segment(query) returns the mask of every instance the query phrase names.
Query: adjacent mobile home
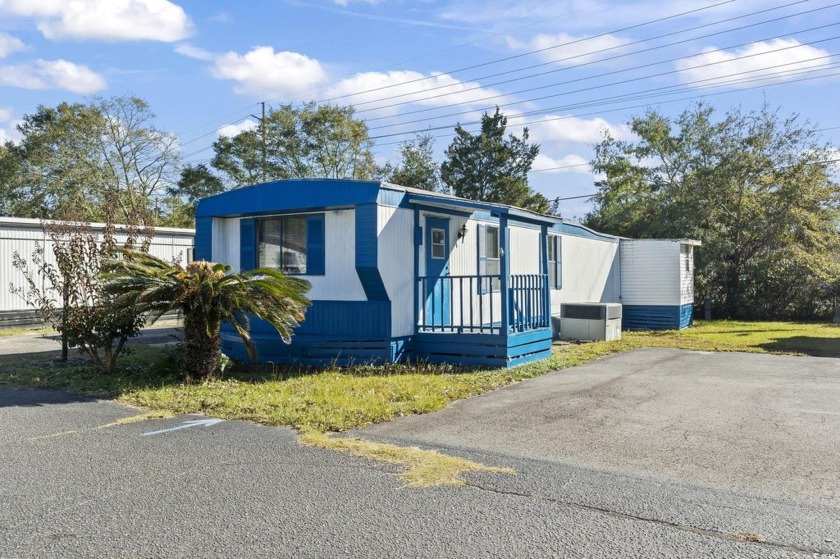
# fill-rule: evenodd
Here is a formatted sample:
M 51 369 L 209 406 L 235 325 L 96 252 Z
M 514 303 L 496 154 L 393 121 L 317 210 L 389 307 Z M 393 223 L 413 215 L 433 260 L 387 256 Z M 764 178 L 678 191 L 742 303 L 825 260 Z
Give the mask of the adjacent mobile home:
M 395 362 L 410 358 L 447 362 L 509 366 L 547 357 L 553 344 L 552 316 L 560 316 L 562 305 L 570 303 L 622 303 L 622 239 L 594 232 L 578 224 L 499 204 L 480 202 L 381 182 L 302 179 L 266 183 L 230 191 L 200 201 L 196 213 L 196 258 L 228 263 L 238 271 L 269 266 L 306 279 L 313 285 L 309 295 L 313 303 L 289 346 L 282 343 L 268 324 L 253 320 L 252 333 L 261 361 L 310 363 Z M 244 346 L 231 330 L 223 330 L 223 350 L 236 357 L 245 358 Z
M 46 261 L 54 263 L 52 240 L 45 232 L 41 220 L 36 219 L 0 217 L 0 328 L 6 327 L 36 324 L 41 322 L 35 311 L 27 306 L 23 299 L 10 291 L 10 286 L 26 287 L 24 275 L 12 266 L 13 255 L 16 251 L 23 259 L 30 260 L 37 244 L 43 248 Z M 169 261 L 176 260 L 186 262 L 192 259 L 194 239 L 194 229 L 156 228 L 149 250 L 151 254 Z M 117 224 L 115 237 L 118 243 L 124 243 L 127 237 L 127 232 L 124 226 Z M 100 236 L 106 224 L 94 223 L 89 225 L 92 233 Z

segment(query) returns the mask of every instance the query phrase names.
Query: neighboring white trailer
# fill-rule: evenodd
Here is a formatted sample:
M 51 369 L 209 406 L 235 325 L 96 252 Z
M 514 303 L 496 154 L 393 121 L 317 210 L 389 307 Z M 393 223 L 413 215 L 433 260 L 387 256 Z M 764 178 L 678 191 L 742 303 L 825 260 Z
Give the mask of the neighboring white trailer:
M 36 323 L 37 319 L 33 310 L 27 306 L 23 299 L 10 291 L 10 285 L 17 287 L 25 285 L 23 275 L 11 265 L 15 251 L 24 259 L 30 262 L 37 243 L 45 248 L 45 255 L 49 262 L 53 260 L 52 242 L 44 231 L 40 220 L 20 218 L 0 217 L 0 327 Z M 166 260 L 179 260 L 184 263 L 192 259 L 195 233 L 193 229 L 156 228 L 150 249 L 150 253 Z M 125 226 L 117 225 L 117 242 L 124 242 L 126 238 Z M 99 223 L 90 225 L 94 231 L 101 233 L 106 225 Z
M 692 323 L 694 299 L 694 249 L 702 244 L 698 241 L 689 239 L 622 239 L 620 244 L 621 276 L 621 301 L 623 305 L 623 328 L 631 330 L 678 329 L 687 327 Z

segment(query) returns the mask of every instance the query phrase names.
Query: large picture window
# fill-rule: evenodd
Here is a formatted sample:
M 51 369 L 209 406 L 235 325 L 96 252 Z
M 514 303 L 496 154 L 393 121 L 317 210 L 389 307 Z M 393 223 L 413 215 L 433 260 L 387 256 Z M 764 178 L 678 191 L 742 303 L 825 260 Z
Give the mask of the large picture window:
M 289 216 L 262 219 L 258 220 L 258 267 L 263 267 L 277 269 L 288 274 L 307 274 L 307 216 Z

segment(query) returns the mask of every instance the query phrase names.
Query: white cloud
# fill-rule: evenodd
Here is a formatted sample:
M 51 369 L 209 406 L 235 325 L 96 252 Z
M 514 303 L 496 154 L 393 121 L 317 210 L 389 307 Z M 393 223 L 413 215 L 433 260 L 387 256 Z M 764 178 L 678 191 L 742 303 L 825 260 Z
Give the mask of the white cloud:
M 211 52 L 205 49 L 188 44 L 183 43 L 176 46 L 174 50 L 176 53 L 186 57 L 206 61 L 214 60 L 215 55 Z
M 603 139 L 603 131 L 608 131 L 615 140 L 634 140 L 634 135 L 628 126 L 624 124 L 613 124 L 600 117 L 589 119 L 584 119 L 572 116 L 561 116 L 555 117 L 547 116 L 544 122 L 535 122 L 528 125 L 531 137 L 538 142 L 564 142 L 593 144 Z
M 32 63 L 13 65 L 0 66 L 0 85 L 29 89 L 62 89 L 81 94 L 88 94 L 104 89 L 107 84 L 103 77 L 85 66 L 72 63 L 62 59 L 50 61 L 39 59 Z
M 590 175 L 591 172 L 588 160 L 581 156 L 576 154 L 569 154 L 559 158 L 555 159 L 541 153 L 537 155 L 532 168 L 533 171 L 540 171 L 544 170 L 547 173 L 573 173 L 577 174 Z
M 4 58 L 14 52 L 23 50 L 27 47 L 21 40 L 7 33 L 0 32 L 0 58 Z
M 222 127 L 218 132 L 218 136 L 233 137 L 244 131 L 256 128 L 258 124 L 255 120 L 247 119 L 239 124 L 229 124 Z
M 341 97 L 337 102 L 344 104 L 353 104 L 359 112 L 364 111 L 364 114 L 389 115 L 398 114 L 409 103 L 427 107 L 439 107 L 447 105 L 458 104 L 466 107 L 496 103 L 500 104 L 510 99 L 497 90 L 482 87 L 476 82 L 462 82 L 447 74 L 439 73 L 424 74 L 414 71 L 392 71 L 388 72 L 364 72 L 342 80 L 327 90 L 323 96 L 330 98 Z M 480 101 L 492 96 L 492 101 Z
M 796 39 L 774 39 L 766 42 L 756 42 L 736 51 L 724 51 L 709 49 L 694 57 L 676 62 L 676 67 L 680 72 L 679 77 L 683 83 L 687 83 L 708 80 L 694 85 L 697 87 L 709 87 L 741 78 L 747 79 L 765 76 L 774 81 L 783 81 L 796 77 L 790 73 L 810 68 L 816 68 L 831 62 L 831 58 L 824 58 L 831 53 L 824 50 L 801 44 Z M 754 83 L 745 83 L 741 87 L 751 87 Z
M 12 115 L 12 111 L 8 109 L 0 108 L 0 122 L 7 122 L 11 119 Z
M 600 59 L 610 57 L 627 50 L 623 47 L 631 40 L 613 35 L 596 36 L 591 38 L 584 36 L 576 36 L 565 33 L 557 34 L 539 34 L 526 41 L 520 41 L 512 37 L 506 37 L 507 44 L 512 50 L 524 52 L 539 50 L 536 56 L 545 61 L 552 62 L 565 66 L 596 62 Z M 609 64 L 608 60 L 601 64 Z
M 327 73 L 318 61 L 301 54 L 287 51 L 275 52 L 272 46 L 257 46 L 243 56 L 233 51 L 217 57 L 211 71 L 215 78 L 237 81 L 234 91 L 238 93 L 272 97 L 279 96 L 294 96 L 324 83 L 327 79 Z
M 53 39 L 94 39 L 111 41 L 151 40 L 169 42 L 184 39 L 192 33 L 192 24 L 182 7 L 166 0 L 0 0 L 0 10 L 19 16 L 35 18 L 37 27 L 46 38 Z

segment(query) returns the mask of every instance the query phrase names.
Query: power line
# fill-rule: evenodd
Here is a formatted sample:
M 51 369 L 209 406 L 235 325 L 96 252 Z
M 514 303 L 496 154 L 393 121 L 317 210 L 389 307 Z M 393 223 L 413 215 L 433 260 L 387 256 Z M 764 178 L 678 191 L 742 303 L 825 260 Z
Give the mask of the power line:
M 512 60 L 558 48 L 564 47 L 626 31 L 643 27 L 689 15 L 734 2 L 736 0 L 724 0 L 724 1 L 664 17 L 588 37 L 562 43 L 551 46 L 501 58 L 444 72 L 446 74 L 453 74 Z M 321 100 L 317 103 L 325 103 L 355 95 L 370 93 L 431 79 L 432 75 L 411 80 L 347 94 Z
M 676 45 L 742 30 L 795 17 L 838 6 L 840 2 L 831 5 L 792 14 L 720 31 L 618 55 L 574 65 L 478 86 L 449 93 L 416 99 L 412 99 L 403 103 L 398 103 L 355 111 L 361 113 L 388 108 L 408 103 L 415 103 L 448 95 L 460 94 L 471 91 L 508 83 L 575 69 L 657 50 Z M 722 24 L 801 3 L 810 0 L 800 0 L 791 3 L 714 22 L 635 41 L 592 51 L 568 57 L 470 79 L 475 82 L 485 79 L 521 72 L 527 70 L 556 64 L 618 49 L 692 31 L 706 27 Z M 368 104 L 415 95 L 416 91 L 372 100 L 354 103 L 355 108 Z M 453 87 L 453 83 L 424 89 L 422 93 Z M 725 48 L 735 48 L 742 45 L 737 45 Z M 627 71 L 634 68 L 622 70 Z
M 656 99 L 661 93 L 647 93 L 681 86 L 670 86 L 666 88 L 657 88 L 650 90 L 617 96 L 608 97 L 593 101 L 549 108 L 509 116 L 508 120 L 516 119 L 552 111 L 567 110 L 573 108 L 594 107 L 639 99 Z M 665 104 L 697 99 L 752 90 L 765 87 L 787 85 L 823 78 L 829 76 L 817 76 L 777 83 L 768 83 L 736 90 L 707 93 L 667 100 L 656 100 L 657 104 Z M 520 125 L 538 124 L 542 123 L 630 110 L 648 107 L 650 102 L 643 104 L 626 106 L 613 109 L 603 109 L 598 111 L 553 117 L 545 119 L 525 121 Z M 451 125 L 429 127 L 412 131 L 386 134 L 370 137 L 376 139 L 437 130 L 451 129 L 455 127 Z M 717 87 L 733 85 L 740 85 L 755 81 L 772 79 L 773 73 L 759 78 L 754 77 L 747 80 L 733 81 L 709 87 Z M 689 87 L 684 87 L 682 91 L 676 90 L 665 94 L 670 95 L 677 94 L 696 89 Z M 479 124 L 481 120 L 461 123 L 462 127 Z M 388 143 L 379 143 L 378 146 L 395 145 L 404 141 L 397 141 Z M 452 137 L 454 133 L 432 136 L 435 138 Z M 800 73 L 809 73 L 827 68 L 822 67 L 817 69 L 809 69 Z M 797 74 L 785 73 L 789 76 Z M 718 77 L 710 79 L 721 79 Z
M 741 60 L 813 45 L 839 39 L 840 35 L 776 49 L 708 63 L 697 66 L 631 78 L 553 94 L 505 103 L 495 104 L 500 108 L 523 103 L 539 101 L 608 87 L 616 86 L 667 75 L 677 74 L 688 70 L 728 63 L 738 60 Z M 369 130 L 378 130 L 422 122 L 428 119 L 421 118 L 398 123 L 369 127 Z M 476 111 L 488 111 L 494 107 L 484 107 L 480 109 L 472 109 L 434 116 L 435 119 L 454 117 Z M 423 109 L 407 112 L 402 115 L 415 114 L 443 108 L 455 107 L 462 104 L 458 103 L 430 109 Z M 514 93 L 522 93 L 543 88 L 538 87 L 519 91 Z M 498 96 L 491 96 L 476 101 L 483 101 L 500 97 Z M 372 121 L 381 120 L 389 117 L 380 117 L 367 120 Z M 820 27 L 840 26 L 839 22 Z

